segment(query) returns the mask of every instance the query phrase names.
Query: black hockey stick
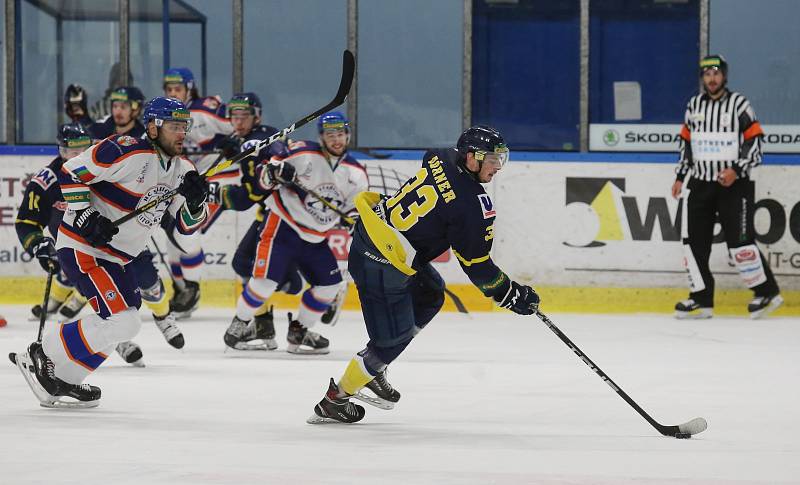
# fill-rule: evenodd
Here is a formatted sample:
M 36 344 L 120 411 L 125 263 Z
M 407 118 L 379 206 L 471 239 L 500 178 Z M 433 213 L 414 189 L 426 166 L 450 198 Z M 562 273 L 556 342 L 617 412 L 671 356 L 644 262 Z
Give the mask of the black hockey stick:
M 161 262 L 165 268 L 171 279 L 173 283 L 173 288 L 177 287 L 175 278 L 172 273 L 171 269 L 169 265 L 166 261 L 163 254 L 154 237 L 151 234 L 151 241 L 155 249 L 159 256 Z M 186 252 L 182 250 L 182 248 L 181 251 Z
M 458 312 L 462 313 L 467 314 L 469 313 L 467 309 L 459 297 L 453 292 L 446 287 L 444 289 L 444 293 L 451 298 Z
M 606 374 L 584 353 L 545 315 L 541 311 L 537 310 L 534 314 L 546 325 L 583 361 L 599 376 L 624 400 L 632 407 L 650 424 L 663 435 L 679 438 L 688 438 L 696 434 L 703 432 L 707 427 L 707 423 L 705 419 L 701 417 L 695 418 L 685 423 L 677 425 L 662 425 L 656 421 L 645 411 Z
M 350 90 L 354 76 L 355 66 L 355 60 L 353 54 L 346 49 L 343 53 L 343 61 L 342 74 L 339 87 L 335 97 L 326 105 L 272 135 L 268 138 L 260 141 L 247 150 L 238 154 L 234 158 L 221 163 L 205 172 L 203 176 L 208 178 L 230 166 L 258 152 L 325 113 L 343 104 Z M 143 205 L 132 212 L 114 221 L 113 225 L 118 226 L 147 211 L 156 207 L 163 202 L 168 201 L 178 194 L 178 187 Z
M 48 302 L 51 290 L 54 273 L 53 271 L 48 271 L 48 275 L 46 283 L 42 307 L 42 312 L 41 310 L 39 325 L 37 337 L 37 342 L 41 343 L 42 339 L 43 328 L 45 323 L 47 312 Z M 52 262 L 50 262 L 51 268 L 52 270 Z

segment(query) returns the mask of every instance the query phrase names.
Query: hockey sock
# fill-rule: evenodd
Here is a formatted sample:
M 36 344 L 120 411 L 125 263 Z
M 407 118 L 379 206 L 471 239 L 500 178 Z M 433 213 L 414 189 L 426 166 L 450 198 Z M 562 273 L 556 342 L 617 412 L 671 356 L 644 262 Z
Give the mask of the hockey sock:
M 62 302 L 66 301 L 66 300 L 74 288 L 63 284 L 56 279 L 53 280 L 51 288 L 50 298 L 57 301 Z
M 183 279 L 183 275 L 181 265 L 178 263 L 170 263 L 170 271 L 172 275 L 172 279 L 174 287 L 175 292 L 182 291 L 186 287 Z
M 300 308 L 297 319 L 304 327 L 309 328 L 313 327 L 320 319 L 322 315 L 331 305 L 334 302 L 339 289 L 339 284 L 326 286 L 317 286 L 310 288 L 303 292 Z
M 166 297 L 166 292 L 163 283 L 160 281 L 148 289 L 140 289 L 141 298 L 152 312 L 155 316 L 162 317 L 169 313 L 169 301 Z
M 181 269 L 184 279 L 197 282 L 201 280 L 204 258 L 204 254 L 201 248 L 199 251 L 193 254 L 181 255 L 180 260 Z
M 363 358 L 359 353 L 351 359 L 343 375 L 340 379 L 338 385 L 339 389 L 345 392 L 349 395 L 355 394 L 375 377 L 376 373 L 374 375 L 369 372 Z
M 237 301 L 236 316 L 243 321 L 249 321 L 253 318 L 257 311 L 272 294 L 277 287 L 277 283 L 271 280 L 262 278 L 251 278 L 244 287 Z

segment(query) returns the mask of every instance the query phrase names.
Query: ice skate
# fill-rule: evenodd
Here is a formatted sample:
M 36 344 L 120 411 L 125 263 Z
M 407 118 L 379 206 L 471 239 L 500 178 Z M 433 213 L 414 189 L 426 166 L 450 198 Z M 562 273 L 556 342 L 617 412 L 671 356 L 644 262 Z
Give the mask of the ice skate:
M 259 351 L 274 350 L 278 348 L 275 338 L 275 333 L 273 320 L 272 307 L 269 311 L 261 315 L 255 316 L 251 322 L 246 322 L 236 317 L 234 317 L 224 336 L 224 340 L 227 347 L 237 350 L 251 351 L 255 350 Z
M 365 410 L 362 406 L 353 403 L 349 401 L 350 396 L 340 396 L 341 392 L 332 377 L 329 384 L 329 388 L 325 396 L 314 408 L 314 414 L 307 419 L 307 423 L 312 424 L 335 423 L 339 422 L 344 423 L 354 423 L 360 421 L 365 415 Z
M 688 299 L 678 302 L 675 306 L 675 318 L 683 320 L 684 319 L 705 319 L 712 318 L 713 314 L 713 307 L 703 307 L 692 299 Z
M 14 359 L 18 368 L 36 397 L 40 402 L 41 406 L 51 408 L 90 408 L 98 406 L 101 392 L 98 387 L 85 384 L 77 385 L 66 383 L 55 376 L 53 363 L 44 353 L 40 343 L 36 342 L 29 345 L 28 352 L 14 355 Z
M 352 396 L 354 398 L 366 403 L 385 410 L 393 409 L 395 404 L 399 401 L 401 394 L 391 386 L 386 377 L 386 370 L 381 372 L 362 389 Z M 363 389 L 369 389 L 372 394 L 366 394 Z
M 170 301 L 170 310 L 174 315 L 177 320 L 189 318 L 194 311 L 199 307 L 200 293 L 200 286 L 198 282 L 184 280 L 185 288 L 178 290 L 176 287 L 174 296 Z
M 60 308 L 59 313 L 67 320 L 71 320 L 78 315 L 88 301 L 81 295 L 74 290 L 71 294 Z
M 287 347 L 287 352 L 297 354 L 325 354 L 329 353 L 329 340 L 317 333 L 309 330 L 303 326 L 296 320 L 292 320 L 292 314 L 288 313 L 290 322 L 287 337 L 288 346 Z
M 131 341 L 127 341 L 125 342 L 121 342 L 116 346 L 116 350 L 121 357 L 128 363 L 137 367 L 145 367 L 142 351 L 138 344 Z
M 784 301 L 781 295 L 777 293 L 777 295 L 767 297 L 759 296 L 754 297 L 748 305 L 748 310 L 751 319 L 758 319 L 771 313 L 781 306 Z
M 45 319 L 55 314 L 64 303 L 64 302 L 56 299 L 50 296 L 47 301 L 47 309 Z M 42 304 L 36 304 L 31 308 L 31 312 L 32 316 L 30 319 L 32 321 L 36 321 L 40 320 L 42 312 Z
M 179 327 L 177 326 L 175 317 L 171 312 L 161 318 L 153 314 L 153 318 L 156 325 L 169 345 L 177 349 L 183 348 L 185 344 L 185 339 Z

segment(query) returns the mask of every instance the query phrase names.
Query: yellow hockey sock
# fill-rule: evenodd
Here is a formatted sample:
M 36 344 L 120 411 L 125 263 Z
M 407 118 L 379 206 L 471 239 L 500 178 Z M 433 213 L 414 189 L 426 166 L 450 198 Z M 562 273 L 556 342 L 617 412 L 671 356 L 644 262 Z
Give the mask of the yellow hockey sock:
M 63 285 L 57 279 L 53 278 L 50 294 L 50 298 L 62 302 L 66 301 L 70 294 L 74 289 L 73 287 Z
M 144 302 L 152 312 L 155 316 L 161 317 L 166 316 L 169 312 L 169 301 L 166 297 L 166 295 L 163 291 L 161 297 L 157 302 L 144 301 Z
M 356 355 L 349 363 L 344 374 L 341 378 L 338 385 L 339 389 L 350 395 L 352 395 L 356 393 L 374 378 L 366 369 L 362 358 L 360 355 Z

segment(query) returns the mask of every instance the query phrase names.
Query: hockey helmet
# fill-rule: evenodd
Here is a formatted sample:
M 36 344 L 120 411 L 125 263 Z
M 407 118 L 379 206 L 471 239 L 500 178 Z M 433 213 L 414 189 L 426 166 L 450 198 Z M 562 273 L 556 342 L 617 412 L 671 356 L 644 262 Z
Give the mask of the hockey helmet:
M 128 102 L 134 110 L 138 109 L 144 102 L 144 96 L 141 90 L 133 86 L 124 86 L 116 89 L 112 92 L 110 98 L 112 103 L 116 101 L 121 101 Z
M 192 123 L 190 111 L 186 107 L 184 103 L 173 98 L 159 96 L 152 99 L 145 104 L 142 116 L 142 121 L 145 126 L 151 121 L 155 122 L 156 126 L 161 127 L 167 121 L 176 121 L 186 123 L 186 133 L 190 130 Z
M 92 139 L 87 129 L 78 123 L 68 123 L 60 125 L 57 131 L 57 144 L 59 148 L 59 155 L 64 159 L 69 159 L 78 155 L 92 145 Z
M 345 115 L 337 110 L 321 115 L 317 122 L 317 127 L 320 134 L 327 130 L 345 130 L 346 133 L 350 133 L 350 128 L 349 121 Z
M 192 90 L 195 86 L 195 78 L 191 70 L 184 67 L 172 68 L 166 71 L 163 80 L 163 84 L 165 85 L 172 83 L 177 83 L 184 84 L 188 90 Z
M 475 153 L 476 160 L 481 164 L 486 160 L 501 167 L 508 161 L 509 155 L 509 150 L 501 134 L 496 129 L 486 126 L 478 125 L 469 128 L 462 133 L 457 142 L 456 148 L 465 160 L 468 152 Z
M 262 105 L 260 98 L 254 92 L 244 92 L 242 93 L 237 93 L 231 98 L 226 107 L 226 117 L 230 118 L 233 111 L 240 110 L 245 110 L 257 117 L 261 117 Z

